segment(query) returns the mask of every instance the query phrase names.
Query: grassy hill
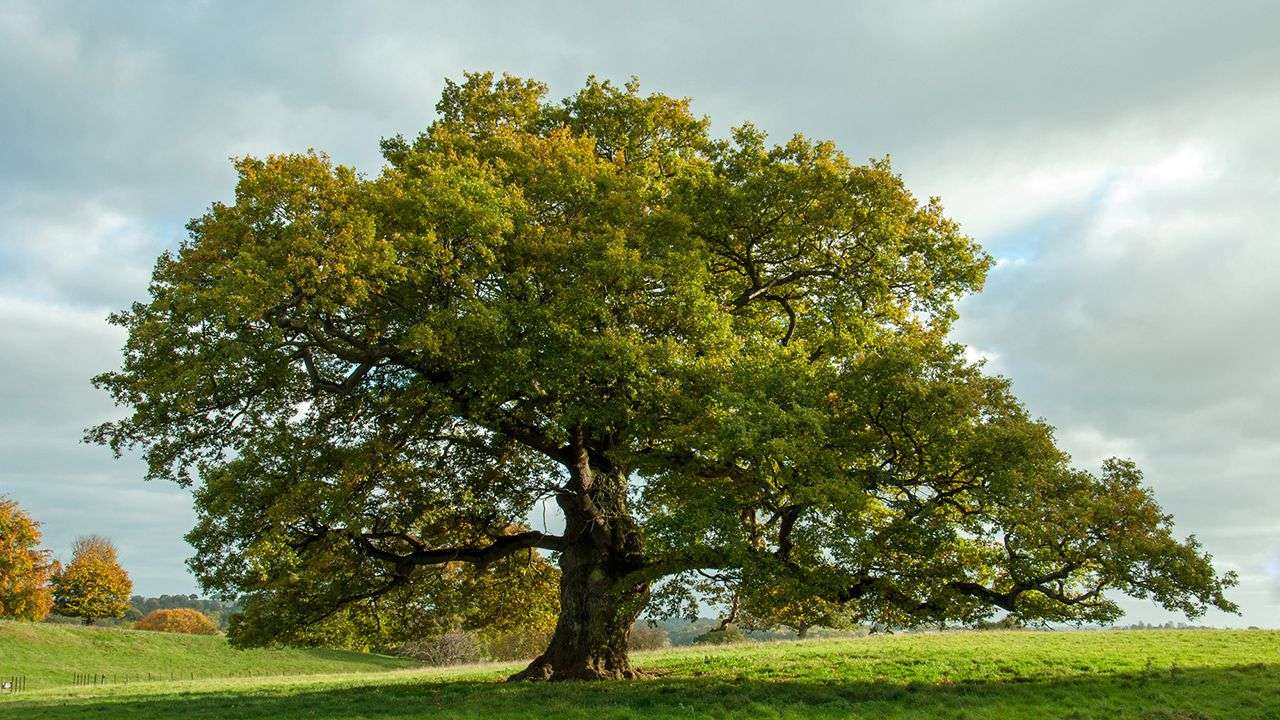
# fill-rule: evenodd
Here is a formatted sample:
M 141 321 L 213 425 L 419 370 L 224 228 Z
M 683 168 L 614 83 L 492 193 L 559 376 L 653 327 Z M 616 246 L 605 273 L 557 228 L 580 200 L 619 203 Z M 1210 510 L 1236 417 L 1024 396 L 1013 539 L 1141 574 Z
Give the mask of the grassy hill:
M 408 667 L 409 663 L 399 659 L 349 652 L 313 649 L 260 649 L 240 651 L 231 648 L 222 636 L 199 636 L 92 627 L 0 621 L 0 676 L 25 675 L 30 690 L 71 684 L 75 673 L 94 673 L 111 676 L 114 681 L 154 678 L 206 678 L 237 676 L 368 672 Z
M 889 718 L 899 720 L 1016 720 L 1026 718 L 1070 720 L 1274 720 L 1280 717 L 1280 633 L 1264 631 L 1165 631 L 1031 633 L 1027 632 L 956 633 L 774 643 L 710 648 L 697 647 L 637 654 L 638 665 L 656 677 L 650 680 L 611 683 L 507 684 L 500 680 L 514 665 L 292 678 L 253 678 L 41 691 L 0 699 L 0 718 L 234 718 L 238 720 L 302 717 L 324 720 L 422 720 L 439 718 L 499 720 L 536 717 L 602 720 L 629 718 Z

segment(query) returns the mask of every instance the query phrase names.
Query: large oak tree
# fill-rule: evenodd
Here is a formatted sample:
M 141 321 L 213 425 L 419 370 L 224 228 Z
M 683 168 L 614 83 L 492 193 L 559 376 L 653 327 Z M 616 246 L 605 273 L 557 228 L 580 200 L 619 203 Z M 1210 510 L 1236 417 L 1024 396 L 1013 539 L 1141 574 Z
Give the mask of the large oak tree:
M 113 317 L 129 333 L 123 367 L 96 380 L 133 414 L 89 431 L 95 441 L 144 450 L 151 477 L 197 484 L 196 571 L 207 589 L 279 598 L 291 611 L 258 613 L 266 638 L 327 610 L 423 584 L 462 561 L 484 572 L 534 548 L 554 554 L 560 568 L 560 616 L 551 644 L 518 678 L 629 678 L 625 635 L 658 586 L 670 600 L 707 572 L 724 572 L 784 603 L 811 597 L 848 606 L 860 621 L 896 626 L 982 619 L 999 610 L 1049 620 L 1107 620 L 1120 614 L 1106 590 L 1115 589 L 1189 614 L 1234 607 L 1222 594 L 1234 578 L 1218 576 L 1194 539 L 1178 540 L 1132 463 L 1116 459 L 1094 474 L 1070 467 L 1047 425 L 1029 418 L 1003 379 L 986 376 L 945 339 L 958 297 L 979 290 L 991 261 L 933 201 L 919 203 L 886 161 L 852 164 L 833 144 L 796 137 L 776 146 L 750 125 L 719 139 L 683 100 L 592 80 L 563 102 L 549 102 L 539 82 L 477 73 L 446 87 L 434 122 L 418 138 L 384 140 L 385 169 L 368 178 L 317 153 L 241 159 L 234 202 L 216 204 L 189 225 L 190 239 L 156 264 L 149 300 Z M 526 529 L 530 513 L 547 497 L 563 512 L 563 533 Z

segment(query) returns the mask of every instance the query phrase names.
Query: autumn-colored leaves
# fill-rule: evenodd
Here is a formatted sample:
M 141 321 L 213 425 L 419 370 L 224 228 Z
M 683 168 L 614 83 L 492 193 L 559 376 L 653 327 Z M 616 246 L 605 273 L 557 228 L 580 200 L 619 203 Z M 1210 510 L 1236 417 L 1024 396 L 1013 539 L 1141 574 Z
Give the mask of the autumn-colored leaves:
M 169 608 L 155 610 L 148 614 L 141 620 L 134 625 L 134 629 L 163 632 L 205 635 L 213 635 L 219 633 L 216 624 L 205 614 L 196 609 L 188 608 Z
M 54 611 L 61 615 L 83 619 L 87 625 L 98 619 L 121 617 L 127 609 L 132 583 L 126 571 L 120 566 L 115 546 L 107 539 L 97 535 L 78 538 L 73 547 L 73 558 L 65 568 L 51 558 L 51 552 L 39 548 L 42 538 L 38 524 L 12 500 L 0 498 L 0 617 L 37 621 L 42 620 Z
M 0 617 L 28 620 L 41 620 L 49 614 L 53 602 L 48 583 L 57 567 L 47 550 L 37 549 L 42 539 L 38 524 L 22 511 L 15 501 L 0 497 Z
M 85 624 L 91 624 L 95 619 L 120 617 L 128 610 L 132 582 L 126 571 L 120 566 L 115 546 L 108 539 L 98 536 L 85 536 L 74 541 L 72 562 L 52 581 L 56 612 L 69 617 L 82 618 Z

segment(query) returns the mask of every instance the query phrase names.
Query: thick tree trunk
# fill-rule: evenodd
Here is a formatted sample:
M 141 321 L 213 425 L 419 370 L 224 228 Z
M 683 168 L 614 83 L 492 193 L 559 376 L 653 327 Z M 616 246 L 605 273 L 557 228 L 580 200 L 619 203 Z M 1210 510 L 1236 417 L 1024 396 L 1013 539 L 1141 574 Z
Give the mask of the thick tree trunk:
M 797 628 L 797 639 L 807 639 L 809 635 L 810 627 L 808 626 L 804 626 Z
M 560 611 L 555 631 L 547 649 L 524 670 L 512 676 L 510 680 L 582 680 L 635 678 L 641 676 L 629 663 L 627 644 L 631 626 L 648 599 L 648 582 L 624 584 L 621 580 L 642 563 L 641 537 L 637 526 L 626 511 L 626 476 L 616 473 L 584 484 L 590 491 L 586 500 L 580 495 L 565 494 L 557 498 L 566 515 L 566 548 L 561 552 Z
M 554 633 L 547 649 L 523 671 L 513 676 L 511 680 L 558 680 L 625 679 L 639 676 L 630 664 L 627 646 L 631 626 L 647 599 L 647 588 L 644 584 L 622 589 L 617 588 L 619 573 L 611 571 L 609 559 L 593 556 L 586 556 L 572 548 L 561 555 L 560 612 Z

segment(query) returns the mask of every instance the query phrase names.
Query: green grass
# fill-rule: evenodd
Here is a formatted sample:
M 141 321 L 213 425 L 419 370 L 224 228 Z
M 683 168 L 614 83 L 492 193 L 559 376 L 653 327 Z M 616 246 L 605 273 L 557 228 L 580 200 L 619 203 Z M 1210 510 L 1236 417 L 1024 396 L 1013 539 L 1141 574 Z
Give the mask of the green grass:
M 260 649 L 241 651 L 231 648 L 222 636 L 202 636 L 77 626 L 0 621 L 0 676 L 26 675 L 29 690 L 71 685 L 75 673 L 96 673 L 109 676 L 118 682 L 140 678 L 191 678 L 202 679 L 266 674 L 285 675 L 347 673 L 389 670 L 411 666 L 406 661 L 382 656 L 320 649 Z
M 1066 720 L 1223 720 L 1280 719 L 1280 631 L 1139 631 L 1135 632 L 955 633 L 686 649 L 636 654 L 637 664 L 658 677 L 650 680 L 606 683 L 508 684 L 500 680 L 514 665 L 296 678 L 240 679 L 38 691 L 0 701 L 0 718 L 233 718 L 240 720 L 275 718 L 421 720 L 440 718 L 588 718 L 595 720 L 630 718 L 886 718 L 902 720 L 1013 720 L 1051 718 Z

